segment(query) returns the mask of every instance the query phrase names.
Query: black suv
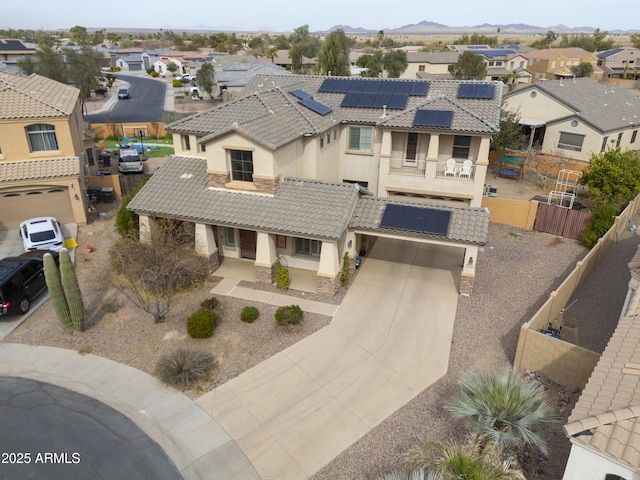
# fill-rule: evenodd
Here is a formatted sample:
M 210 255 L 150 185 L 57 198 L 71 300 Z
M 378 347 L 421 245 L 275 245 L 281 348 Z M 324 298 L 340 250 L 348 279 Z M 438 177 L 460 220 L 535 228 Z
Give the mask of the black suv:
M 43 257 L 45 253 L 51 253 L 58 264 L 58 252 L 44 250 L 35 250 L 23 254 L 17 257 L 8 257 L 0 260 L 0 318 L 12 313 L 25 313 L 29 310 L 32 299 L 38 295 L 46 289 L 43 264 Z

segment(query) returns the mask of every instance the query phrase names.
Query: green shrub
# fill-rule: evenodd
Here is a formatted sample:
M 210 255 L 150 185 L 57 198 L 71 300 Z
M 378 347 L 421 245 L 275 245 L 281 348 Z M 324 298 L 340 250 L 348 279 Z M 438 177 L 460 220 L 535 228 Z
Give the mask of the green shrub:
M 256 307 L 252 306 L 247 306 L 245 307 L 244 307 L 241 313 L 241 320 L 244 322 L 249 323 L 253 323 L 259 316 L 259 311 Z
M 216 364 L 214 357 L 210 353 L 183 349 L 179 349 L 169 354 L 164 356 L 159 359 L 156 369 L 158 376 L 162 382 L 168 385 L 179 388 L 189 388 L 194 386 L 200 382 L 209 379 Z
M 151 175 L 146 175 L 142 183 L 135 188 L 133 190 L 130 194 L 123 199 L 116 215 L 115 226 L 118 233 L 124 237 L 132 236 L 137 238 L 139 231 L 139 216 L 134 212 L 126 208 L 130 202 L 149 179 Z
M 592 211 L 592 216 L 591 221 L 585 230 L 581 239 L 582 245 L 589 248 L 595 246 L 599 238 L 601 238 L 611 227 L 614 223 L 616 214 L 616 210 L 614 204 L 605 204 L 599 206 Z
M 172 86 L 176 88 L 180 87 L 184 86 L 183 85 L 180 79 L 174 79 L 172 82 Z
M 278 308 L 275 314 L 275 319 L 279 325 L 292 325 L 300 323 L 303 317 L 303 312 L 301 308 L 297 305 L 291 305 L 287 306 L 283 306 Z
M 160 75 L 159 74 L 157 71 L 153 70 L 150 74 L 151 77 L 156 78 Z
M 192 338 L 207 338 L 212 336 L 217 318 L 216 312 L 207 308 L 202 307 L 187 319 L 187 331 Z
M 218 299 L 214 297 L 210 297 L 200 303 L 200 307 L 206 308 L 210 310 L 215 310 L 219 304 L 219 303 Z
M 344 286 L 348 285 L 349 281 L 349 257 L 348 253 L 345 252 L 344 256 L 343 257 L 343 263 L 341 273 L 341 282 L 342 286 Z
M 288 269 L 282 265 L 280 259 L 278 258 L 275 263 L 276 269 L 276 283 L 277 287 L 281 290 L 288 290 L 290 283 L 290 278 Z

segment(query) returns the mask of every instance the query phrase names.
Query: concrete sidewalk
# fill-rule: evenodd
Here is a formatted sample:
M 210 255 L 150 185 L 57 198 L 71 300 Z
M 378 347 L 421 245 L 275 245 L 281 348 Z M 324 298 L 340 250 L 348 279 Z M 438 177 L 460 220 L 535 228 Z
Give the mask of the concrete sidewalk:
M 379 239 L 362 268 L 330 325 L 201 397 L 197 401 L 236 441 L 263 479 L 295 480 L 308 478 L 373 428 L 446 373 L 458 297 L 454 276 L 460 256 L 456 249 Z M 256 292 L 236 291 L 238 295 L 254 295 L 245 297 L 254 299 Z

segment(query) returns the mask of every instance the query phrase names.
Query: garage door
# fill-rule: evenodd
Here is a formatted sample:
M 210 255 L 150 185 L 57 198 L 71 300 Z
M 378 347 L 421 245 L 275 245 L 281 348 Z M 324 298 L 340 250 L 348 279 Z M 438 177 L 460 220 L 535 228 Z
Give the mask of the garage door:
M 51 216 L 55 217 L 62 223 L 69 223 L 75 221 L 73 214 L 71 203 L 68 193 L 68 189 L 60 187 L 55 188 L 27 190 L 7 193 L 3 193 L 1 197 L 2 208 L 0 212 L 0 229 L 14 229 L 18 228 L 20 222 L 26 219 L 41 216 Z

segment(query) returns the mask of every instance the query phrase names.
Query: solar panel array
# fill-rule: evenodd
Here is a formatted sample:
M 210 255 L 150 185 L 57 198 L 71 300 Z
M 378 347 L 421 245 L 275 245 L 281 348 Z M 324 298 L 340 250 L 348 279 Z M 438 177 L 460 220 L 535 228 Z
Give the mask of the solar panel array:
M 289 92 L 290 93 L 297 97 L 298 99 L 302 100 L 313 97 L 313 96 L 303 90 L 299 89 L 297 89 Z
M 424 233 L 442 236 L 446 236 L 450 220 L 451 211 L 417 207 L 395 204 L 387 204 L 380 225 L 381 228 L 386 228 L 396 230 L 401 230 L 419 233 Z
M 426 96 L 429 84 L 425 82 L 369 79 L 329 78 L 324 80 L 319 89 L 321 93 L 345 93 L 341 107 L 380 108 L 384 106 L 390 109 L 405 109 L 409 96 Z
M 492 99 L 494 95 L 495 86 L 493 84 L 481 83 L 464 83 L 460 85 L 458 91 L 458 98 L 479 99 Z
M 421 109 L 416 111 L 413 123 L 414 127 L 422 126 L 435 127 L 441 127 L 446 128 L 450 127 L 453 115 L 453 111 L 443 110 L 429 110 Z
M 318 114 L 323 116 L 333 111 L 331 108 L 313 99 L 312 95 L 308 93 L 301 89 L 297 89 L 289 92 L 290 93 L 299 99 L 298 103 L 313 111 Z

